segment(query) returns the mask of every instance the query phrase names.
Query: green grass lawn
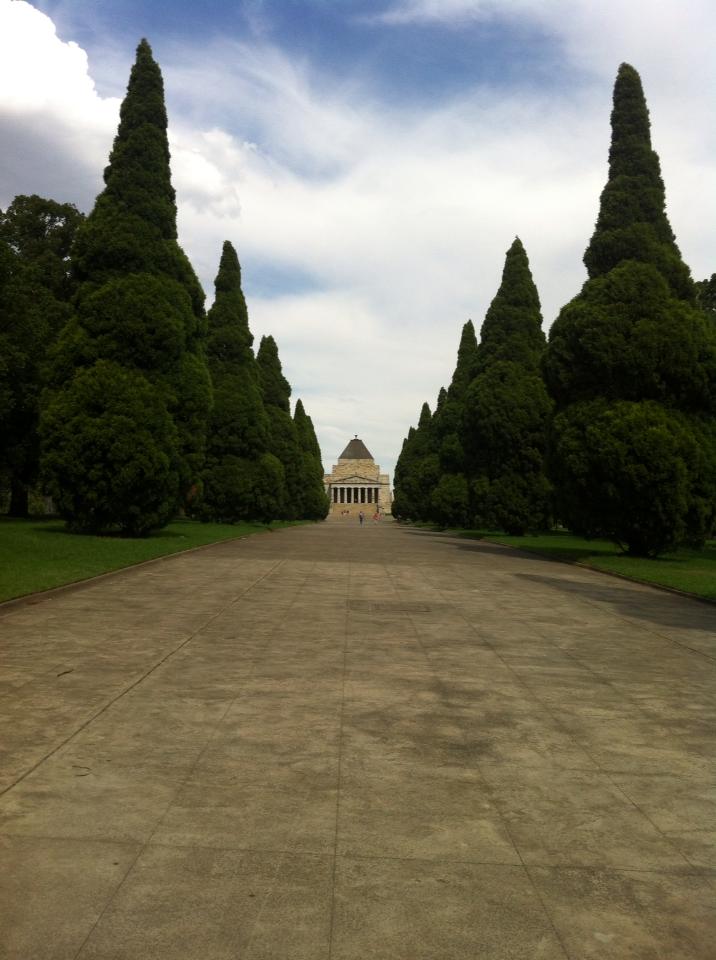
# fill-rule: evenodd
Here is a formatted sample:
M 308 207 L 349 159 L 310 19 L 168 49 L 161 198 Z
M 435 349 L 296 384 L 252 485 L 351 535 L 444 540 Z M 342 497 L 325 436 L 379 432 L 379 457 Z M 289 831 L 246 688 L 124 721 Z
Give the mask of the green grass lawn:
M 190 520 L 178 520 L 146 539 L 134 539 L 111 536 L 104 537 L 67 533 L 63 521 L 42 519 L 34 520 L 19 520 L 0 518 L 0 601 L 73 582 L 155 558 L 211 543 L 266 531 L 267 527 L 260 524 L 206 524 Z M 271 529 L 292 525 L 277 521 Z
M 677 589 L 716 601 L 716 541 L 709 541 L 702 551 L 683 549 L 656 559 L 635 558 L 621 554 L 618 548 L 609 541 L 583 539 L 564 532 L 554 532 L 536 535 L 510 536 L 488 531 L 460 531 L 459 535 L 471 538 L 485 539 L 521 549 L 535 552 L 561 560 L 576 562 L 600 570 L 625 576 L 637 580 Z

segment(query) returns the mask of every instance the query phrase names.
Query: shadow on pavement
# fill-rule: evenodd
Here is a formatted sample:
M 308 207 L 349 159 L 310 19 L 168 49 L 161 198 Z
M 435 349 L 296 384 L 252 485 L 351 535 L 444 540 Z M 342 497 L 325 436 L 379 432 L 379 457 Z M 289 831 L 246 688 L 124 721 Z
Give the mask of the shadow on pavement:
M 503 545 L 484 540 L 460 538 L 447 532 L 443 533 L 435 531 L 407 530 L 405 532 L 409 535 L 437 541 L 457 550 L 473 553 L 498 555 L 504 558 L 508 557 L 511 553 L 517 555 L 521 558 L 526 558 L 553 563 L 560 562 L 559 558 L 550 556 L 508 545 Z
M 683 597 L 659 590 L 658 586 L 642 585 L 635 581 L 634 587 L 622 586 L 617 582 L 609 583 L 609 573 L 594 570 L 594 583 L 583 579 L 516 572 L 515 576 L 570 595 L 578 595 L 584 599 L 606 604 L 624 616 L 669 628 L 683 628 L 687 626 L 716 635 L 716 607 L 698 598 Z M 498 555 L 505 560 L 511 555 L 540 564 L 570 564 L 565 560 L 511 546 L 495 544 L 488 541 L 459 539 L 438 531 L 406 529 L 406 534 L 441 542 L 455 550 L 483 555 Z M 588 567 L 576 567 L 581 572 Z M 688 604 L 688 616 L 684 606 Z M 716 644 L 712 656 L 716 656 Z
M 641 584 L 634 584 L 638 589 L 605 582 L 597 571 L 593 582 L 537 574 L 517 573 L 515 577 L 571 595 L 576 595 L 584 599 L 608 605 L 624 616 L 671 628 L 693 628 L 709 632 L 716 636 L 716 608 L 698 600 L 662 592 L 657 588 L 641 588 Z M 716 641 L 712 655 L 716 656 Z M 688 604 L 688 617 L 685 611 Z

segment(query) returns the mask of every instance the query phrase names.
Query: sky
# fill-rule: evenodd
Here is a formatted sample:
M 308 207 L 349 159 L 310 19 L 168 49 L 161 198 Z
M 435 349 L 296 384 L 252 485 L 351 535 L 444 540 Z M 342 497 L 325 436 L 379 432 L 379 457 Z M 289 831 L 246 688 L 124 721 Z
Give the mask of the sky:
M 358 434 L 391 476 L 403 439 L 425 400 L 431 404 L 453 373 L 461 327 L 468 318 L 479 328 L 500 281 L 506 251 L 517 234 L 525 245 L 542 303 L 545 331 L 587 277 L 581 259 L 593 229 L 606 176 L 612 87 L 620 62 L 630 62 L 642 76 L 667 192 L 667 210 L 684 258 L 698 280 L 716 272 L 716 57 L 716 4 L 711 0 L 453 0 L 37 0 L 0 0 L 0 208 L 22 193 L 44 195 L 89 211 L 99 191 L 137 43 L 146 36 L 164 75 L 180 241 L 195 267 L 210 303 L 223 240 L 237 248 L 255 344 L 268 332 L 276 338 L 285 374 L 314 421 L 327 470 L 352 436 Z

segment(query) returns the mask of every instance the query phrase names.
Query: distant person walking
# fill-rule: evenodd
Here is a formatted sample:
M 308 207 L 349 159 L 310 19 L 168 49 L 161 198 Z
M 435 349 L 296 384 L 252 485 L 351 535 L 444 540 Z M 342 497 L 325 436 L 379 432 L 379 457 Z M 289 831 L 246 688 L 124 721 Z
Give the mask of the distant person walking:
M 362 527 L 365 517 L 364 512 L 361 510 L 359 513 L 359 522 Z

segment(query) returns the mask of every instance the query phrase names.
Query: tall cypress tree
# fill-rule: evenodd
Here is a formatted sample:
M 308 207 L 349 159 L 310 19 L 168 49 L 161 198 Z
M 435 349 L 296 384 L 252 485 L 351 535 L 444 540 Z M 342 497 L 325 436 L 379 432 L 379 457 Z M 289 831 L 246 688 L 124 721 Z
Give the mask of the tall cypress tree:
M 393 515 L 401 519 L 420 520 L 431 519 L 431 495 L 440 478 L 440 461 L 436 452 L 432 430 L 434 418 L 427 401 L 422 406 L 417 428 L 410 427 L 395 468 L 394 485 Z
M 545 344 L 539 298 L 531 273 L 527 256 L 521 241 L 517 237 L 507 252 L 500 287 L 486 314 L 477 355 L 478 374 L 470 386 L 465 405 L 463 445 L 466 451 L 475 516 L 481 523 L 517 534 L 546 525 L 549 512 L 549 488 L 544 469 L 548 420 L 552 407 L 540 373 L 540 363 Z
M 212 392 L 205 357 L 206 322 L 201 287 L 176 239 L 176 204 L 170 176 L 167 125 L 162 76 L 145 39 L 140 44 L 120 113 L 120 124 L 104 177 L 106 186 L 78 234 L 72 256 L 77 279 L 76 316 L 62 331 L 52 366 L 52 390 L 48 396 L 43 425 L 45 475 L 58 508 L 74 528 L 92 530 L 119 529 L 130 535 L 142 535 L 166 522 L 199 479 Z M 136 406 L 137 396 L 143 396 L 146 405 Z
M 323 481 L 324 473 L 320 449 L 311 418 L 306 414 L 302 401 L 298 398 L 294 412 L 294 422 L 300 450 L 303 487 L 303 519 L 317 520 L 324 519 L 328 513 L 329 505 Z
M 283 466 L 285 480 L 280 499 L 281 506 L 279 519 L 298 519 L 305 515 L 304 489 L 302 473 L 302 460 L 296 428 L 290 413 L 290 402 L 291 388 L 283 373 L 276 343 L 272 336 L 264 336 L 260 343 L 257 356 L 263 400 L 269 419 L 269 450 Z
M 468 320 L 462 328 L 455 369 L 444 399 L 435 413 L 431 426 L 431 434 L 439 461 L 439 475 L 430 493 L 429 518 L 444 526 L 465 526 L 469 520 L 469 492 L 466 474 L 466 462 L 463 444 L 463 424 L 465 405 L 469 386 L 475 376 L 477 368 L 477 342 L 472 321 Z
M 271 521 L 279 510 L 276 494 L 277 481 L 280 490 L 283 471 L 278 461 L 268 452 L 269 434 L 269 419 L 264 407 L 259 379 L 259 370 L 252 349 L 253 337 L 249 328 L 248 313 L 241 285 L 241 270 L 234 246 L 225 241 L 215 283 L 216 297 L 208 315 L 208 334 L 207 351 L 214 390 L 214 403 L 208 435 L 206 466 L 203 475 L 203 498 L 198 511 L 201 517 L 230 522 L 255 519 Z
M 516 237 L 506 254 L 500 286 L 486 313 L 481 329 L 476 364 L 477 372 L 482 372 L 494 363 L 502 361 L 513 362 L 528 370 L 537 371 L 545 348 L 545 338 L 542 328 L 542 317 L 538 292 L 533 280 L 526 252 L 520 238 Z
M 711 320 L 712 322 L 716 323 L 716 273 L 709 278 L 696 283 L 698 304 Z
M 414 519 L 414 508 L 409 496 L 408 486 L 410 447 L 416 432 L 416 428 L 410 425 L 407 436 L 403 440 L 400 453 L 396 462 L 393 481 L 394 487 L 392 506 L 392 514 L 394 518 L 401 520 Z
M 14 378 L 14 359 L 11 355 L 11 351 L 6 335 L 0 335 L 0 423 L 9 424 L 13 416 L 16 405 L 15 392 L 13 386 Z M 10 311 L 12 299 L 10 286 L 13 273 L 13 254 L 6 241 L 0 236 L 0 316 L 4 319 L 10 316 Z M 8 428 L 4 427 L 3 432 Z
M 469 319 L 463 326 L 458 349 L 456 365 L 451 381 L 443 400 L 436 409 L 432 424 L 432 432 L 440 462 L 441 473 L 464 473 L 465 465 L 464 452 L 462 448 L 462 424 L 465 400 L 468 388 L 477 371 L 477 342 L 473 322 Z
M 716 404 L 716 342 L 708 320 L 696 304 L 696 289 L 680 256 L 665 211 L 665 199 L 658 158 L 651 146 L 648 112 L 638 73 L 625 63 L 619 69 L 614 91 L 608 182 L 602 194 L 599 217 L 584 259 L 590 276 L 579 295 L 564 307 L 551 330 L 543 371 L 558 410 L 554 423 L 554 475 L 563 517 L 576 531 L 609 536 L 634 554 L 656 554 L 683 542 L 700 543 L 713 521 L 714 449 L 711 420 Z
M 464 472 L 464 454 L 461 441 L 461 427 L 467 390 L 477 371 L 477 342 L 473 323 L 469 319 L 463 326 L 458 348 L 456 364 L 451 381 L 443 400 L 436 408 L 432 428 L 443 473 L 455 473 Z
M 629 64 L 621 64 L 615 83 L 611 118 L 612 136 L 609 154 L 609 178 L 601 196 L 599 213 L 594 233 L 584 255 L 584 262 L 590 278 L 602 277 L 626 260 L 653 265 L 668 282 L 675 296 L 693 303 L 694 292 L 689 269 L 682 260 L 665 209 L 665 189 L 661 175 L 659 159 L 651 144 L 649 114 L 639 74 Z

